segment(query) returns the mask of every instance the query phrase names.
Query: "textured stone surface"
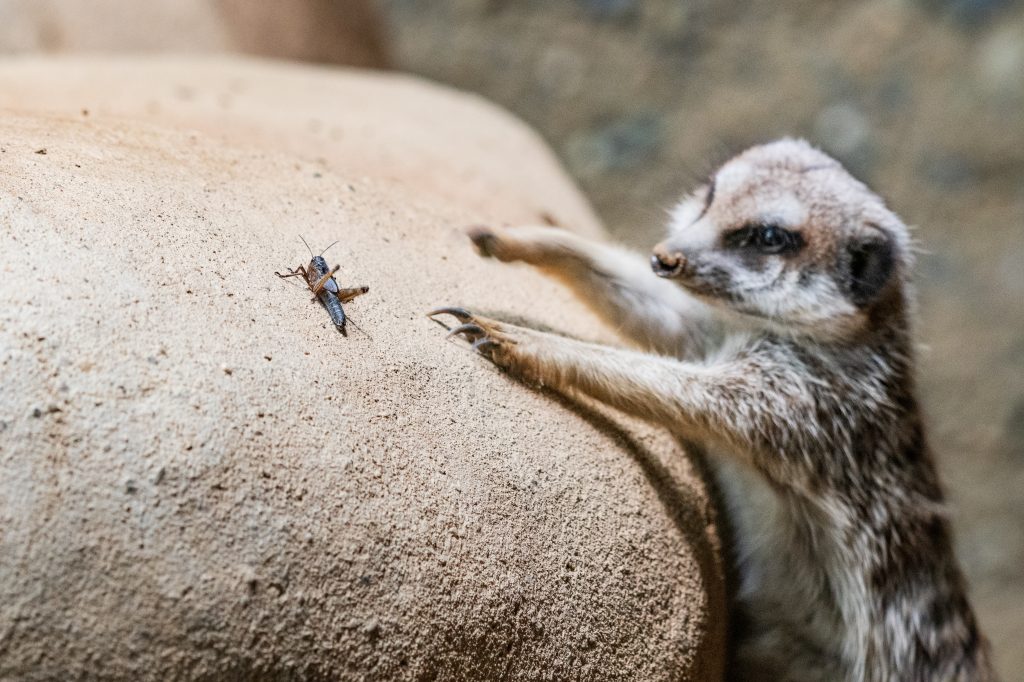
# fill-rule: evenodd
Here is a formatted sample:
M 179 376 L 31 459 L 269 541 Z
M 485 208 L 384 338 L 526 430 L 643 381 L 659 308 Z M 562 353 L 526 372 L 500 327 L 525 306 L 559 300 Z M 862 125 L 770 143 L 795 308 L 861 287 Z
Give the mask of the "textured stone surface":
M 412 77 L 351 71 L 341 80 L 328 68 L 296 68 L 280 62 L 184 60 L 136 57 L 122 60 L 87 57 L 40 59 L 19 56 L 0 63 L 0 106 L 26 106 L 79 118 L 130 117 L 208 133 L 235 144 L 299 154 L 322 168 L 351 175 L 381 177 L 416 192 L 447 198 L 466 208 L 489 209 L 508 223 L 551 221 L 594 237 L 604 233 L 589 204 L 562 173 L 542 172 L 517 162 L 522 147 L 530 147 L 552 167 L 557 162 L 538 136 L 495 105 L 470 95 L 437 96 L 445 90 Z M 483 111 L 495 121 L 505 123 L 498 133 L 466 128 L 464 120 Z M 408 102 L 409 93 L 423 93 L 429 105 L 410 112 Z M 104 88 L 96 87 L 96 73 L 115 82 Z M 472 155 L 453 155 L 454 146 L 475 151 Z
M 677 444 L 658 432 L 518 385 L 454 342 L 422 314 L 437 304 L 461 303 L 597 339 L 608 334 L 563 289 L 530 271 L 492 264 L 473 255 L 459 229 L 467 224 L 526 221 L 540 208 L 591 234 L 601 229 L 548 153 L 522 125 L 476 100 L 413 81 L 239 61 L 55 62 L 26 60 L 0 64 L 0 606 L 0 679 L 624 679 L 713 679 L 721 673 L 722 591 L 705 491 Z M 345 284 L 367 284 L 371 292 L 347 306 L 356 328 L 342 338 L 305 291 L 272 275 L 309 258 L 298 235 L 318 249 L 341 239 L 327 254 Z M 540 206 L 521 202 L 540 192 Z
M 554 3 L 543 0 L 438 0 L 427 3 L 381 0 L 391 20 L 396 66 L 487 95 L 518 113 L 540 130 L 565 160 L 616 237 L 646 249 L 659 238 L 666 210 L 683 190 L 729 154 L 749 144 L 786 134 L 804 135 L 836 156 L 886 197 L 907 222 L 915 224 L 923 252 L 919 258 L 921 381 L 933 439 L 949 490 L 962 558 L 972 583 L 974 599 L 1006 680 L 1019 678 L 1024 659 L 1024 459 L 1024 157 L 1024 4 L 1005 0 L 875 0 L 853 3 L 800 0 L 770 1 L 588 0 Z

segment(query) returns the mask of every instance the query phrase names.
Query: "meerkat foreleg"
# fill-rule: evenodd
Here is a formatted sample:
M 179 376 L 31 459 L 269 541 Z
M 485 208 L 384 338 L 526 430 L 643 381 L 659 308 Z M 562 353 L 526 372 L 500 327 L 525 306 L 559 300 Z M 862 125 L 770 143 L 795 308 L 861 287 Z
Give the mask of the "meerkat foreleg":
M 658 423 L 689 439 L 726 446 L 730 450 L 749 452 L 762 461 L 754 463 L 770 472 L 780 472 L 786 463 L 779 458 L 801 457 L 809 445 L 801 434 L 814 434 L 815 396 L 795 372 L 765 356 L 747 357 L 739 352 L 734 358 L 721 360 L 713 367 L 640 352 L 579 341 L 474 315 L 460 308 L 442 308 L 429 315 L 451 314 L 462 323 L 449 334 L 464 336 L 480 353 L 515 376 L 563 392 L 579 392 L 629 414 Z
M 646 349 L 681 357 L 691 350 L 700 350 L 700 345 L 707 337 L 712 320 L 709 310 L 674 284 L 655 276 L 645 258 L 624 248 L 585 239 L 565 230 L 548 227 L 520 227 L 508 229 L 477 227 L 468 233 L 481 255 L 508 262 L 520 261 L 534 266 L 568 285 L 579 298 L 625 337 Z

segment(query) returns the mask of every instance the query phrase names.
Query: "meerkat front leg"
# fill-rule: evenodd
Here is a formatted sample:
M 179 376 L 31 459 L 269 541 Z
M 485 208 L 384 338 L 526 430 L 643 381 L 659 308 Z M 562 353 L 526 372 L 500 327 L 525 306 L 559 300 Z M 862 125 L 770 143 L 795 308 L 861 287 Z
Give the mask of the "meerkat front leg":
M 588 240 L 562 229 L 547 227 L 520 227 L 508 229 L 477 227 L 468 233 L 481 255 L 507 262 L 520 261 L 532 265 L 557 278 L 571 288 L 578 297 L 614 328 L 643 348 L 665 354 L 682 357 L 691 351 L 699 354 L 714 324 L 709 309 L 674 284 L 655 275 L 646 259 L 623 248 Z
M 798 367 L 772 359 L 772 349 L 740 349 L 733 357 L 718 361 L 715 367 L 579 341 L 478 316 L 460 308 L 442 308 L 429 313 L 431 317 L 448 314 L 461 322 L 448 335 L 464 336 L 481 354 L 519 378 L 563 392 L 579 392 L 639 418 L 658 423 L 689 439 L 724 446 L 730 450 L 750 453 L 761 470 L 778 473 L 787 468 L 786 460 L 798 464 L 808 445 L 799 434 L 814 432 L 817 398 L 802 379 Z

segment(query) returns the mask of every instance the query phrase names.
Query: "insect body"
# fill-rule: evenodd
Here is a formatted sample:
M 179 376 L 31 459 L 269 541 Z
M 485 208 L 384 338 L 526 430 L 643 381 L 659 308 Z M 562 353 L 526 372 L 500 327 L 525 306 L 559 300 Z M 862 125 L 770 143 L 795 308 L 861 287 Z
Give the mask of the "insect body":
M 365 286 L 349 288 L 340 288 L 334 277 L 340 266 L 330 267 L 323 256 L 323 252 L 319 255 L 313 255 L 310 249 L 311 259 L 307 266 L 300 265 L 294 269 L 289 269 L 288 274 L 275 273 L 278 277 L 285 278 L 302 276 L 310 290 L 314 295 L 313 301 L 318 299 L 328 312 L 332 321 L 342 334 L 346 335 L 346 323 L 347 319 L 343 306 L 358 296 L 367 293 L 369 288 Z M 308 245 L 303 238 L 303 244 Z M 335 244 L 331 244 L 328 249 Z

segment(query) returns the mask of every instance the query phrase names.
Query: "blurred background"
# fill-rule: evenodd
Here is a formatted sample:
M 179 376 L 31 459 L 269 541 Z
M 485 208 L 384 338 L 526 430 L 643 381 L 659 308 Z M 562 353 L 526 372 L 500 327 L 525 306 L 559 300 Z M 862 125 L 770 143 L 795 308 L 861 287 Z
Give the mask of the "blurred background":
M 912 225 L 923 250 L 916 275 L 920 293 L 921 384 L 935 448 L 949 489 L 960 554 L 972 586 L 973 598 L 1005 680 L 1024 679 L 1024 429 L 1024 3 L 1016 0 L 751 0 L 171 0 L 0 0 L 0 53 L 95 51 L 248 52 L 264 56 L 412 72 L 493 99 L 530 123 L 544 136 L 596 207 L 614 238 L 644 250 L 660 237 L 666 211 L 688 187 L 737 150 L 782 135 L 801 135 L 840 159 Z
M 388 20 L 395 66 L 487 96 L 523 117 L 543 134 L 587 194 L 617 240 L 646 249 L 660 238 L 666 211 L 685 189 L 730 155 L 751 144 L 785 135 L 801 135 L 831 153 L 882 195 L 915 231 L 923 251 L 916 272 L 920 296 L 921 384 L 933 442 L 951 499 L 959 550 L 979 613 L 1005 680 L 1024 680 L 1024 353 L 1024 3 L 1007 0 L 729 1 L 701 0 L 385 0 L 379 5 Z

